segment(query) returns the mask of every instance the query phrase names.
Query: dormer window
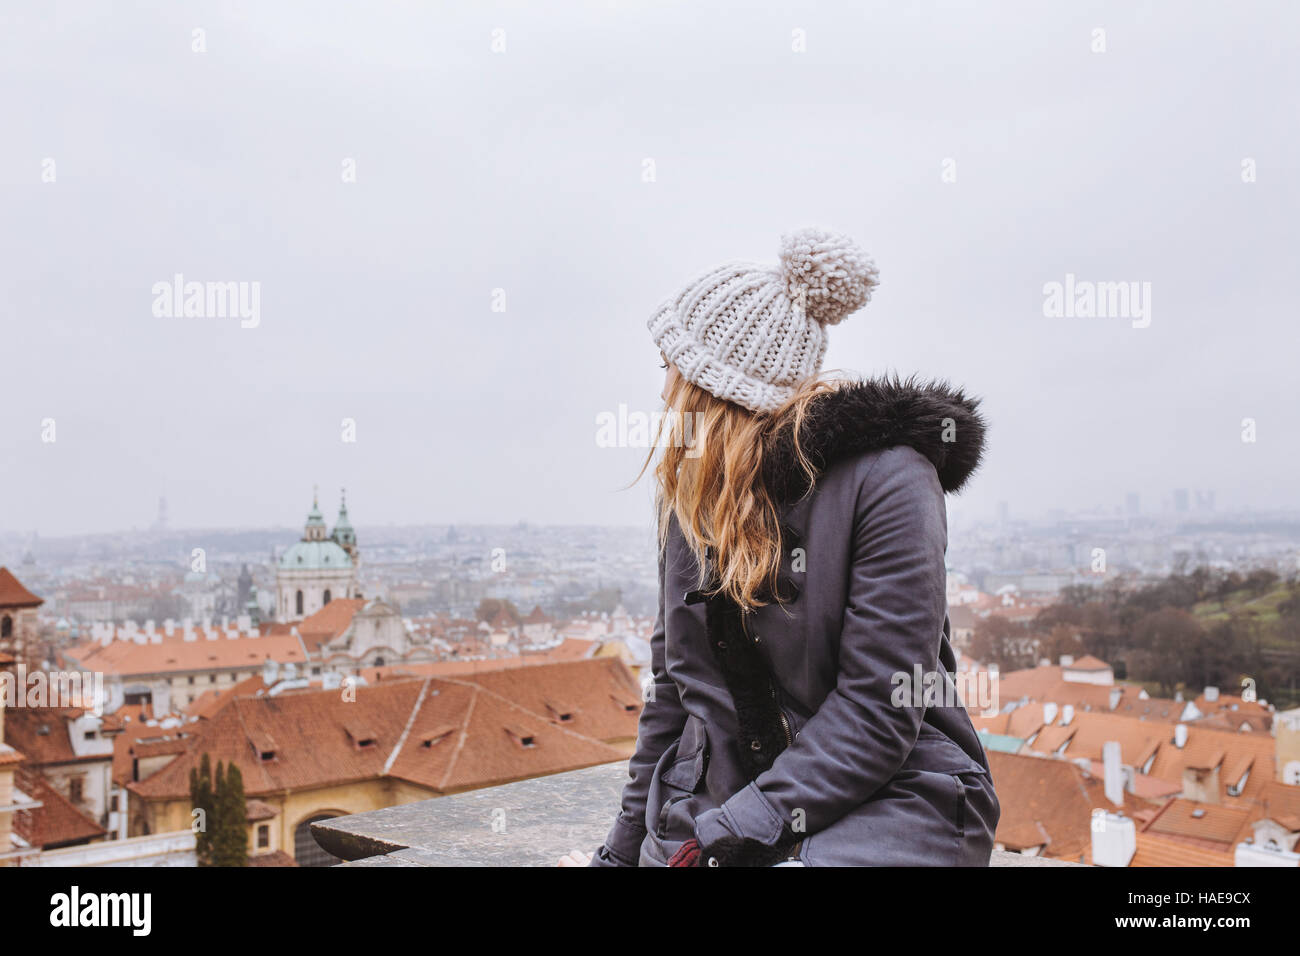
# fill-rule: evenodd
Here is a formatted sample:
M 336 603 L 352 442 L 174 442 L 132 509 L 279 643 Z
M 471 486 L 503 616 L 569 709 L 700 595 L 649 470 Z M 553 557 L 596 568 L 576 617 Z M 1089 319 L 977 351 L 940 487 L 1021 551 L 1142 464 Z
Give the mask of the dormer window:
M 258 755 L 260 761 L 264 763 L 274 761 L 277 756 L 278 749 L 272 737 L 264 732 L 254 732 L 250 737 L 254 750 Z
M 516 725 L 506 727 L 505 729 L 509 736 L 522 748 L 529 749 L 536 747 L 537 745 L 535 736 L 532 731 Z
M 1250 775 L 1250 770 L 1248 769 L 1237 782 L 1227 787 L 1227 794 L 1231 796 L 1240 796 L 1245 787 Z
M 561 706 L 548 701 L 546 707 L 553 721 L 563 723 L 572 721 L 575 715 L 572 709 Z
M 345 731 L 356 749 L 371 749 L 378 745 L 377 734 L 368 725 L 353 720 L 344 725 Z

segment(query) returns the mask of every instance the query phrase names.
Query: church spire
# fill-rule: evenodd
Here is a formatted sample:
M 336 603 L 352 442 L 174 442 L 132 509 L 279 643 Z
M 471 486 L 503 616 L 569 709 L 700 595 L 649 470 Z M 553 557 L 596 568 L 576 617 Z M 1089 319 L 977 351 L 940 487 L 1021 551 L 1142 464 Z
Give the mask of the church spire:
M 303 540 L 308 542 L 327 539 L 327 529 L 318 505 L 318 491 L 314 485 L 312 508 L 307 517 Z
M 357 549 L 355 532 L 349 518 L 346 505 L 346 489 L 341 489 L 341 498 L 338 516 L 332 536 L 333 540 L 342 547 L 355 562 L 357 558 Z

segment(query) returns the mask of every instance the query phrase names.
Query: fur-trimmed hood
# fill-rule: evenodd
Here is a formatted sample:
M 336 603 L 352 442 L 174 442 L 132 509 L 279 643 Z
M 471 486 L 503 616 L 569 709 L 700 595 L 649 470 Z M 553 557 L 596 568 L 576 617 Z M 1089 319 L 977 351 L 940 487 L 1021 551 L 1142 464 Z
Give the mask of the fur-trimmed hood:
M 919 451 L 933 463 L 945 493 L 958 492 L 982 460 L 986 424 L 978 409 L 979 401 L 944 381 L 921 382 L 914 378 L 901 380 L 896 377 L 846 383 L 811 400 L 800 433 L 800 447 L 819 475 L 839 460 L 867 452 L 905 445 Z M 793 501 L 807 492 L 807 479 L 795 456 L 791 429 L 784 429 L 764 455 L 764 482 L 776 500 Z

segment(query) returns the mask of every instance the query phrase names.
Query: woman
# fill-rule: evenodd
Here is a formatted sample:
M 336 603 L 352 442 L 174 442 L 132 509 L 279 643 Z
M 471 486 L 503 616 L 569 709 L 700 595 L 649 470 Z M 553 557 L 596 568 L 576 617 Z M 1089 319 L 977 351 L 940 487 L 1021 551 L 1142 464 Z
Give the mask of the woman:
M 892 380 L 834 383 L 819 379 L 828 329 L 865 304 L 878 280 L 872 260 L 845 237 L 815 229 L 783 237 L 779 267 L 730 262 L 706 273 L 661 307 L 648 324 L 665 360 L 670 437 L 656 471 L 661 528 L 659 613 L 652 642 L 653 692 L 645 704 L 620 814 L 594 858 L 575 851 L 561 865 L 987 865 L 1000 811 L 985 756 L 966 711 L 951 693 L 955 665 L 946 613 L 944 493 L 959 490 L 980 461 L 984 429 L 975 401 L 944 385 Z

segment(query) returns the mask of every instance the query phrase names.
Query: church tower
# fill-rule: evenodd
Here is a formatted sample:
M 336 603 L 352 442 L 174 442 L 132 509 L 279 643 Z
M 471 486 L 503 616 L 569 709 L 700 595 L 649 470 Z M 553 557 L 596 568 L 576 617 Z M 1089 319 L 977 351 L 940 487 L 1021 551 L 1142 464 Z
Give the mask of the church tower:
M 349 520 L 346 504 L 346 489 L 343 489 L 341 495 L 341 503 L 332 538 L 352 559 L 354 566 L 360 563 L 355 531 Z
M 346 510 L 341 512 L 352 551 L 348 552 L 329 533 L 318 505 L 318 498 L 314 495 L 312 508 L 308 515 L 302 539 L 290 547 L 278 561 L 276 575 L 276 620 L 282 622 L 300 620 L 318 611 L 335 598 L 351 597 L 357 593 L 355 552 L 355 536 L 346 520 Z

